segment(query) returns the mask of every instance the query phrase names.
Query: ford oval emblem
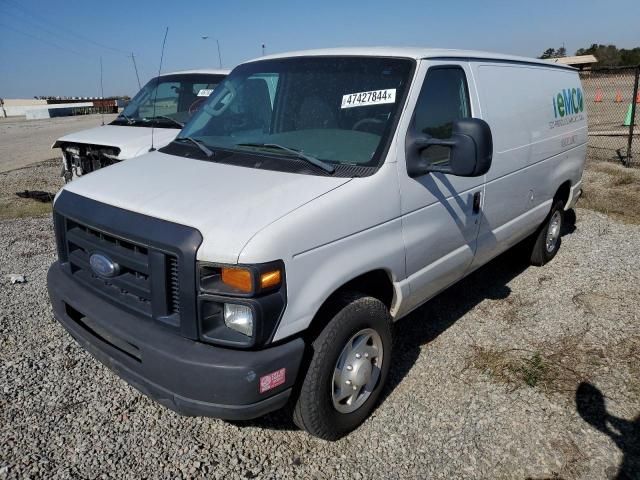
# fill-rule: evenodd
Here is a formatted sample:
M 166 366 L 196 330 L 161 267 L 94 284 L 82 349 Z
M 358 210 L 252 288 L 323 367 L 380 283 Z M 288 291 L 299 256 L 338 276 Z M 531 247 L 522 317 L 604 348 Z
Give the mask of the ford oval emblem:
M 119 272 L 120 267 L 117 263 L 113 261 L 105 255 L 100 253 L 94 253 L 90 256 L 89 261 L 90 265 L 93 272 L 100 276 L 109 278 L 116 276 Z

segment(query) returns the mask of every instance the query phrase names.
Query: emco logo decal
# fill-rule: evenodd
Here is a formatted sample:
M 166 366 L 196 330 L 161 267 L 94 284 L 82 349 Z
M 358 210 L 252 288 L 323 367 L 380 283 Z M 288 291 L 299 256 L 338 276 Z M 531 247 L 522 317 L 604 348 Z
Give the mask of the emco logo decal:
M 582 92 L 580 88 L 573 88 L 569 89 L 564 89 L 553 98 L 554 118 L 562 117 L 569 115 L 580 113 L 584 110 L 584 101 Z
M 553 96 L 552 102 L 555 120 L 549 123 L 549 128 L 553 128 L 566 125 L 583 119 L 584 103 L 583 93 L 581 88 L 567 88 Z

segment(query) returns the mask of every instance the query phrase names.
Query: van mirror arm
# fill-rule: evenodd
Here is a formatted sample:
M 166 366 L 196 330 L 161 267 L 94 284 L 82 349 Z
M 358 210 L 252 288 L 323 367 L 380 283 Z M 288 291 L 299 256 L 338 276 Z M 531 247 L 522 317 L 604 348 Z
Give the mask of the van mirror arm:
M 456 143 L 454 140 L 447 139 L 449 140 L 438 139 L 433 137 L 426 136 L 422 138 L 417 138 L 414 143 L 419 152 L 421 152 L 425 149 L 433 145 L 449 147 L 454 147 Z

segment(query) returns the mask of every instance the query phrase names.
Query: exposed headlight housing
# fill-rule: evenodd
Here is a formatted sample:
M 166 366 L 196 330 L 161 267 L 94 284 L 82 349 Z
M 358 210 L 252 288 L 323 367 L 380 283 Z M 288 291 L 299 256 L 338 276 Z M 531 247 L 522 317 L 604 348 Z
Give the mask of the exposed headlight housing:
M 254 329 L 253 312 L 249 306 L 231 303 L 224 303 L 224 321 L 226 326 L 249 337 L 253 336 Z
M 263 264 L 245 265 L 228 265 L 199 262 L 197 267 L 199 295 L 199 333 L 201 340 L 211 343 L 246 348 L 268 343 L 272 338 L 286 303 L 286 295 L 284 265 L 282 260 Z

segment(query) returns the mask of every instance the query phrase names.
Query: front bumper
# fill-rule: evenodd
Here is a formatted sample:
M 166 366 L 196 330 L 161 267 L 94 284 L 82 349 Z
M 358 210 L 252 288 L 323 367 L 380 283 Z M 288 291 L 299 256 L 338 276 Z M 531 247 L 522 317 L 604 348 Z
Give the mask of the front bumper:
M 184 415 L 201 415 L 233 420 L 252 419 L 283 407 L 287 402 L 297 377 L 304 350 L 304 341 L 299 338 L 273 347 L 253 351 L 235 350 L 213 346 L 185 338 L 150 320 L 126 312 L 94 294 L 71 278 L 56 261 L 49 269 L 47 283 L 55 317 L 86 350 L 138 390 L 165 406 Z M 285 382 L 265 393 L 260 393 L 260 377 L 276 371 L 285 368 Z

